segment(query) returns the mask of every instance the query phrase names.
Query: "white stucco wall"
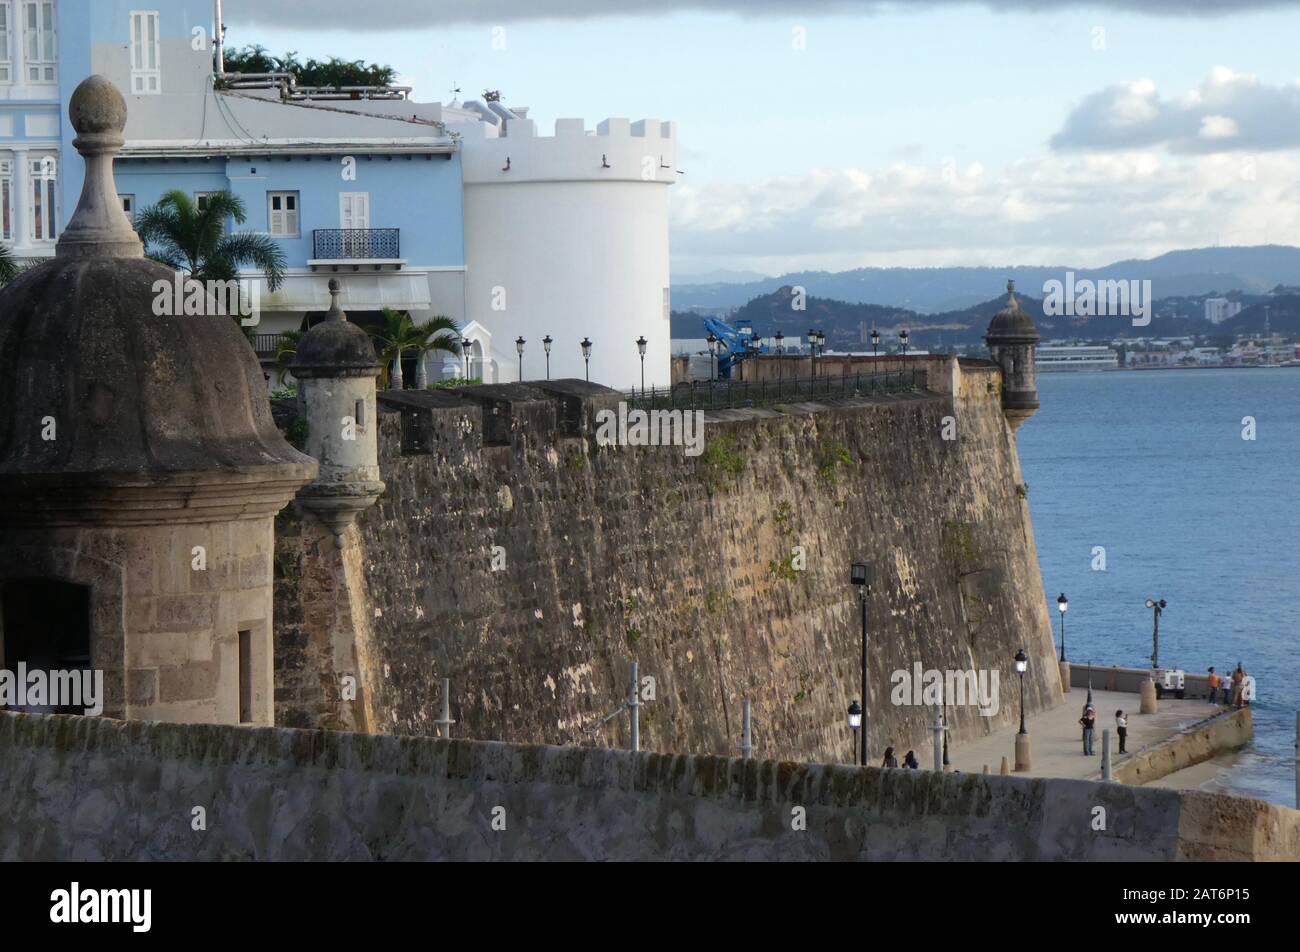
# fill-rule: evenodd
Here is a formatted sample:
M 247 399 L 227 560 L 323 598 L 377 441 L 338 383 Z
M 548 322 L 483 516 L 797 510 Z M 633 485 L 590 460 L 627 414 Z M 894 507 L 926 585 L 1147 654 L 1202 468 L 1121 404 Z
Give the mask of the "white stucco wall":
M 538 137 L 531 122 L 512 122 L 506 137 L 464 140 L 462 156 L 465 183 L 466 315 L 492 330 L 492 358 L 502 382 L 519 378 L 515 339 L 525 337 L 524 379 L 542 379 L 546 373 L 542 337 L 552 336 L 551 377 L 584 377 L 580 340 L 585 336 L 592 340 L 591 380 L 619 388 L 640 387 L 641 364 L 635 341 L 642 334 L 647 340 L 645 383 L 666 386 L 670 378 L 670 329 L 665 297 L 669 284 L 668 187 L 676 178 L 675 131 L 671 122 L 606 120 L 589 136 L 580 120 L 561 119 L 555 136 Z

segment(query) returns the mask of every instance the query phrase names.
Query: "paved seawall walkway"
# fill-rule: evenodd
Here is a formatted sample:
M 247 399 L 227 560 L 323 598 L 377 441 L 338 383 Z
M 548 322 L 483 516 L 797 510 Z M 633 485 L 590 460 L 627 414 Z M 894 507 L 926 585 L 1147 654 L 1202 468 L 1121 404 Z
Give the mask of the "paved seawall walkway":
M 1128 716 L 1128 754 L 1165 741 L 1185 728 L 1227 708 L 1211 705 L 1205 700 L 1177 700 L 1171 697 L 1161 698 L 1156 715 L 1140 715 L 1138 694 L 1093 690 L 1093 703 L 1097 710 L 1097 727 L 1094 740 L 1094 756 L 1088 757 L 1082 753 L 1082 730 L 1078 723 L 1087 695 L 1086 688 L 1073 688 L 1060 705 L 1049 711 L 1026 717 L 1026 726 L 1032 742 L 1032 768 L 1019 775 L 1023 776 L 1083 779 L 1099 775 L 1101 770 L 1102 729 L 1110 729 L 1112 734 L 1112 754 L 1116 767 L 1125 757 L 1119 755 L 1114 713 L 1122 708 Z M 1010 769 L 1014 772 L 1014 747 L 1018 723 L 977 741 L 949 745 L 949 759 L 955 771 L 980 773 L 986 763 L 991 774 L 999 772 L 1002 756 L 1007 757 Z M 917 752 L 918 761 L 927 768 L 933 764 L 933 744 Z

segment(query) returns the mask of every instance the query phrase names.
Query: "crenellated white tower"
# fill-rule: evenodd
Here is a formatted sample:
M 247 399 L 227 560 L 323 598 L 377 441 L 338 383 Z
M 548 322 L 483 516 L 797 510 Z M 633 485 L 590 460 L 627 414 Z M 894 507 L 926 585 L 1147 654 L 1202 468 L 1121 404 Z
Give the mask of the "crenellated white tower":
M 462 138 L 466 263 L 466 315 L 491 331 L 489 365 L 497 382 L 519 379 L 516 339 L 525 338 L 523 378 L 544 379 L 545 365 L 542 338 L 552 336 L 551 378 L 585 376 L 580 341 L 592 340 L 591 381 L 621 388 L 640 387 L 641 361 L 635 340 L 646 337 L 645 383 L 666 386 L 670 378 L 668 191 L 678 175 L 675 123 L 650 120 L 605 119 L 590 133 L 582 119 L 558 119 L 553 136 L 537 136 L 535 122 L 492 102 L 498 120 L 450 125 Z

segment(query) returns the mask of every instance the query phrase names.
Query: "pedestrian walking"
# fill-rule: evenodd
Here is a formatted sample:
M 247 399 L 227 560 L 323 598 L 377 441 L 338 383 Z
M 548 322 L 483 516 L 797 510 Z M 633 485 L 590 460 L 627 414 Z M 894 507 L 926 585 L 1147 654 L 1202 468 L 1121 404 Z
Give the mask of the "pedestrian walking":
M 1079 721 L 1083 729 L 1083 752 L 1085 756 L 1093 756 L 1093 740 L 1095 728 L 1096 712 L 1094 706 L 1088 705 Z
M 1216 673 L 1215 669 L 1212 665 L 1208 670 L 1209 703 L 1213 705 L 1217 703 L 1220 687 L 1222 681 L 1221 677 Z
M 887 768 L 896 768 L 899 766 L 894 747 L 891 746 L 886 748 L 882 763 L 882 767 Z
M 906 754 L 903 763 L 903 767 L 910 769 L 919 769 L 920 765 L 913 750 L 909 750 Z
M 1117 751 L 1121 754 L 1126 753 L 1127 719 L 1122 709 L 1115 712 L 1116 723 L 1119 746 Z

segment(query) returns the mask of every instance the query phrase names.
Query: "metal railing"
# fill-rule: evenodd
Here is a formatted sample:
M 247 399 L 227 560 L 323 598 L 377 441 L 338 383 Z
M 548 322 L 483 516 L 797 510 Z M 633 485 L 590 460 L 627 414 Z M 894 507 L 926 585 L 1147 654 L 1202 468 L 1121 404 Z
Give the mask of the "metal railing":
M 740 408 L 796 402 L 814 399 L 848 399 L 878 395 L 923 391 L 926 383 L 925 370 L 910 369 L 899 371 L 766 380 L 753 382 L 724 380 L 684 383 L 667 390 L 652 387 L 647 390 L 626 392 L 625 397 L 630 408 L 651 409 L 717 409 Z
M 278 334 L 254 334 L 254 348 L 258 358 L 275 358 L 278 346 L 284 335 Z
M 367 259 L 392 260 L 400 258 L 400 229 L 393 228 L 375 229 L 318 229 L 313 231 L 313 255 L 314 259 L 333 260 Z

